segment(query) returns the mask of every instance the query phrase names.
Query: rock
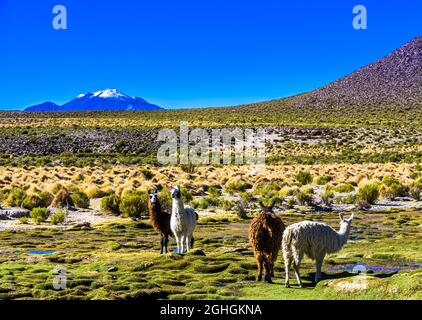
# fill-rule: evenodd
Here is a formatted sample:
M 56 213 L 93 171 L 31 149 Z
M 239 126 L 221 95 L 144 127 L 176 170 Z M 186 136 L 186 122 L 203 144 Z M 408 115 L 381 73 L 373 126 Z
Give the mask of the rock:
M 7 220 L 14 219 L 18 219 L 22 217 L 29 217 L 29 210 L 18 208 L 11 208 L 9 209 L 4 209 L 0 210 L 0 220 Z
M 118 268 L 114 266 L 112 268 L 111 266 L 108 270 L 108 272 L 117 272 L 118 270 Z

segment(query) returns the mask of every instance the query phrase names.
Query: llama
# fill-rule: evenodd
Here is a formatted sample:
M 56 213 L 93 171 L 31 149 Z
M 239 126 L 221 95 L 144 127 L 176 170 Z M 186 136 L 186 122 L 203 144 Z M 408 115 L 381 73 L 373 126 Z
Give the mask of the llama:
M 334 253 L 340 251 L 347 242 L 349 235 L 353 218 L 353 213 L 349 219 L 345 219 L 342 213 L 340 213 L 340 230 L 337 232 L 327 224 L 308 221 L 304 221 L 290 225 L 286 229 L 283 236 L 283 242 L 282 244 L 286 275 L 286 287 L 289 288 L 289 275 L 291 264 L 293 263 L 295 274 L 300 287 L 303 287 L 300 275 L 300 265 L 304 254 L 316 262 L 316 272 L 314 281 L 315 285 L 321 278 L 321 268 L 326 254 Z
M 198 215 L 193 209 L 189 207 L 185 207 L 183 203 L 182 194 L 179 186 L 174 187 L 176 188 L 170 187 L 172 202 L 172 211 L 170 223 L 171 230 L 176 238 L 177 246 L 177 252 L 182 253 L 187 252 L 193 245 L 193 233 L 198 219 Z
M 254 253 L 258 268 L 258 276 L 257 281 L 262 281 L 263 266 L 265 269 L 265 281 L 272 283 L 271 279 L 274 275 L 273 267 L 280 249 L 282 240 L 282 236 L 285 226 L 281 219 L 273 213 L 274 201 L 269 207 L 265 207 L 261 202 L 259 203 L 262 210 L 262 212 L 252 220 L 249 230 L 249 240 L 252 247 L 253 247 Z
M 171 215 L 163 211 L 160 203 L 158 199 L 158 190 L 156 189 L 149 196 L 148 206 L 149 210 L 151 224 L 157 232 L 161 235 L 161 239 L 160 243 L 161 245 L 161 249 L 160 254 L 163 254 L 163 251 L 168 252 L 168 247 L 169 237 L 171 233 L 170 224 Z

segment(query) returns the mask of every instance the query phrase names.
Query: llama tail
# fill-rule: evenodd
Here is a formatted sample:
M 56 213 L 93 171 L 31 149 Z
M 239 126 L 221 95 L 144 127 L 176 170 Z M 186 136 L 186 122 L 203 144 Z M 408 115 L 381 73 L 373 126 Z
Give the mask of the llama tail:
M 291 247 L 293 237 L 293 233 L 291 229 L 286 229 L 283 234 L 282 244 L 283 250 L 283 252 L 289 252 Z

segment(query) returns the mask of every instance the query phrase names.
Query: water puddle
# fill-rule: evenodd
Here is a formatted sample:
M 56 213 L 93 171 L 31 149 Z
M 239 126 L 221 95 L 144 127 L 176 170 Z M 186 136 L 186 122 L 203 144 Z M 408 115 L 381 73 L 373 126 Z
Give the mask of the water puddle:
M 392 264 L 387 266 L 385 265 L 379 265 L 357 264 L 349 264 L 340 266 L 330 267 L 328 271 L 344 271 L 355 272 L 358 265 L 360 267 L 358 271 L 362 270 L 361 267 L 365 267 L 367 271 L 371 270 L 375 273 L 386 273 L 397 272 L 405 270 L 414 270 L 418 269 L 422 267 L 422 263 L 412 262 L 395 262 Z
M 50 255 L 56 253 L 56 251 L 46 251 L 34 250 L 30 250 L 26 252 L 26 254 L 41 255 Z

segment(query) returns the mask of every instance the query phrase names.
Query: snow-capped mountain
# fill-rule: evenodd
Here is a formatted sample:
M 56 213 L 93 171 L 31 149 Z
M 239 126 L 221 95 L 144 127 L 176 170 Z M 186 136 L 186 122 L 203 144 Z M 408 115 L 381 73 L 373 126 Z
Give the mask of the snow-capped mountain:
M 115 89 L 106 89 L 92 93 L 80 94 L 70 101 L 60 106 L 58 105 L 44 104 L 32 106 L 25 109 L 25 111 L 36 111 L 40 112 L 57 111 L 101 111 L 108 110 L 106 111 L 131 110 L 162 110 L 162 108 L 156 105 L 148 103 L 147 101 L 141 98 L 128 96 Z

